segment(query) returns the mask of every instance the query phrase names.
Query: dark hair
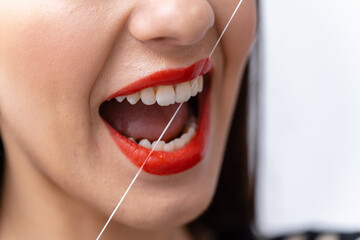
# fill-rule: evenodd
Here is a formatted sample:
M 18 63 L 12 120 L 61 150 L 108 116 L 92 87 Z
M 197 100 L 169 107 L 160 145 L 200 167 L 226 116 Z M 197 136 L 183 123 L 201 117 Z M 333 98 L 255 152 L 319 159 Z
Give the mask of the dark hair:
M 196 235 L 205 230 L 209 232 L 213 238 L 225 240 L 228 239 L 253 239 L 250 228 L 254 215 L 253 186 L 249 176 L 248 167 L 247 127 L 248 117 L 249 67 L 247 67 L 244 74 L 230 130 L 227 146 L 216 192 L 213 201 L 209 207 L 200 218 L 189 224 L 190 231 Z
M 209 230 L 212 238 L 222 240 L 251 240 L 260 238 L 252 228 L 255 215 L 255 208 L 254 204 L 256 179 L 258 123 L 259 107 L 258 97 L 260 88 L 259 86 L 261 77 L 261 65 L 262 45 L 259 40 L 261 33 L 261 28 L 259 18 L 260 15 L 259 0 L 256 0 L 257 10 L 257 37 L 254 42 L 252 53 L 244 72 L 235 110 L 229 134 L 223 163 L 217 187 L 213 201 L 207 210 L 196 220 L 188 225 L 190 230 L 196 235 L 202 230 Z M 251 151 L 251 159 L 248 151 Z

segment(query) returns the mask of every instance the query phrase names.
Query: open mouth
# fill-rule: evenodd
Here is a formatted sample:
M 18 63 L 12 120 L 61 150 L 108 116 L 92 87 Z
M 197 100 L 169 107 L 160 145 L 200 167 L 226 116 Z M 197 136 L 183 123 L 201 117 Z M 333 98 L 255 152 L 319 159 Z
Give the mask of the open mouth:
M 161 140 L 157 145 L 144 167 L 145 171 L 152 174 L 163 175 L 173 174 L 184 171 L 194 166 L 202 159 L 205 152 L 209 121 L 208 94 L 210 87 L 210 77 L 208 73 L 213 65 L 209 59 L 204 59 L 189 67 L 162 71 L 142 79 L 112 95 L 109 99 L 101 104 L 99 111 L 100 115 L 105 122 L 115 142 L 119 148 L 136 166 L 140 167 L 180 104 L 182 106 Z

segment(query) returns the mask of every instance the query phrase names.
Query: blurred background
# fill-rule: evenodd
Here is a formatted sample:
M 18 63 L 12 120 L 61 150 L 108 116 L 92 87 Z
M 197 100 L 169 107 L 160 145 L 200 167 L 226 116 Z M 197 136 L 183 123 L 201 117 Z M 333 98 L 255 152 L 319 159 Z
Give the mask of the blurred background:
M 251 157 L 257 159 L 256 187 L 256 227 L 262 236 L 273 237 L 305 231 L 338 232 L 360 232 L 360 226 L 360 5 L 360 0 L 260 0 L 260 33 L 258 41 L 259 48 L 254 60 L 260 68 L 251 82 L 252 99 L 251 104 L 255 106 L 250 114 L 250 129 L 253 134 L 249 140 Z

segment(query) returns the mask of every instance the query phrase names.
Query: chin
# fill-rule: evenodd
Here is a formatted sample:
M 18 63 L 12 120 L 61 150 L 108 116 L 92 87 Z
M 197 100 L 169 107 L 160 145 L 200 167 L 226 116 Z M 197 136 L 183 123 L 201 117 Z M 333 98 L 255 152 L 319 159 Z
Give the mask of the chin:
M 203 191 L 199 194 L 191 196 L 187 192 L 183 196 L 175 197 L 169 196 L 155 199 L 153 198 L 148 202 L 146 204 L 137 206 L 136 202 L 131 204 L 133 206 L 123 206 L 124 209 L 119 211 L 115 219 L 116 223 L 125 224 L 133 228 L 141 230 L 153 230 L 153 231 L 166 229 L 183 226 L 194 220 L 202 214 L 207 209 L 211 202 L 213 195 L 213 191 Z M 130 201 L 129 197 L 128 201 Z
M 206 157 L 195 167 L 187 171 L 169 176 L 159 176 L 144 172 L 139 177 L 133 188 L 129 192 L 126 198 L 112 220 L 119 226 L 127 226 L 135 229 L 142 230 L 155 231 L 163 229 L 169 229 L 185 225 L 199 217 L 209 206 L 215 193 L 221 161 L 221 157 L 216 158 L 212 157 L 207 157 L 212 153 L 208 153 Z M 108 217 L 122 195 L 125 189 L 119 187 L 116 182 L 108 189 L 111 194 L 106 194 L 104 199 L 99 199 L 94 203 L 96 208 L 101 209 L 101 213 L 104 218 Z

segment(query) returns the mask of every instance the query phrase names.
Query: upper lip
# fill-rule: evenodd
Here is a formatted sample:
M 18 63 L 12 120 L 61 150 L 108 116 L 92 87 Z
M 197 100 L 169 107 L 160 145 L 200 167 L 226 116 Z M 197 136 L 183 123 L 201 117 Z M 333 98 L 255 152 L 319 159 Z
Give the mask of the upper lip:
M 109 100 L 118 96 L 129 95 L 139 91 L 145 88 L 152 87 L 160 85 L 172 85 L 180 83 L 191 80 L 201 75 L 208 73 L 211 69 L 213 65 L 212 61 L 208 58 L 204 58 L 187 67 L 178 68 L 172 69 L 167 69 L 159 71 L 147 76 L 140 79 L 126 86 L 114 93 L 109 96 L 106 100 Z

